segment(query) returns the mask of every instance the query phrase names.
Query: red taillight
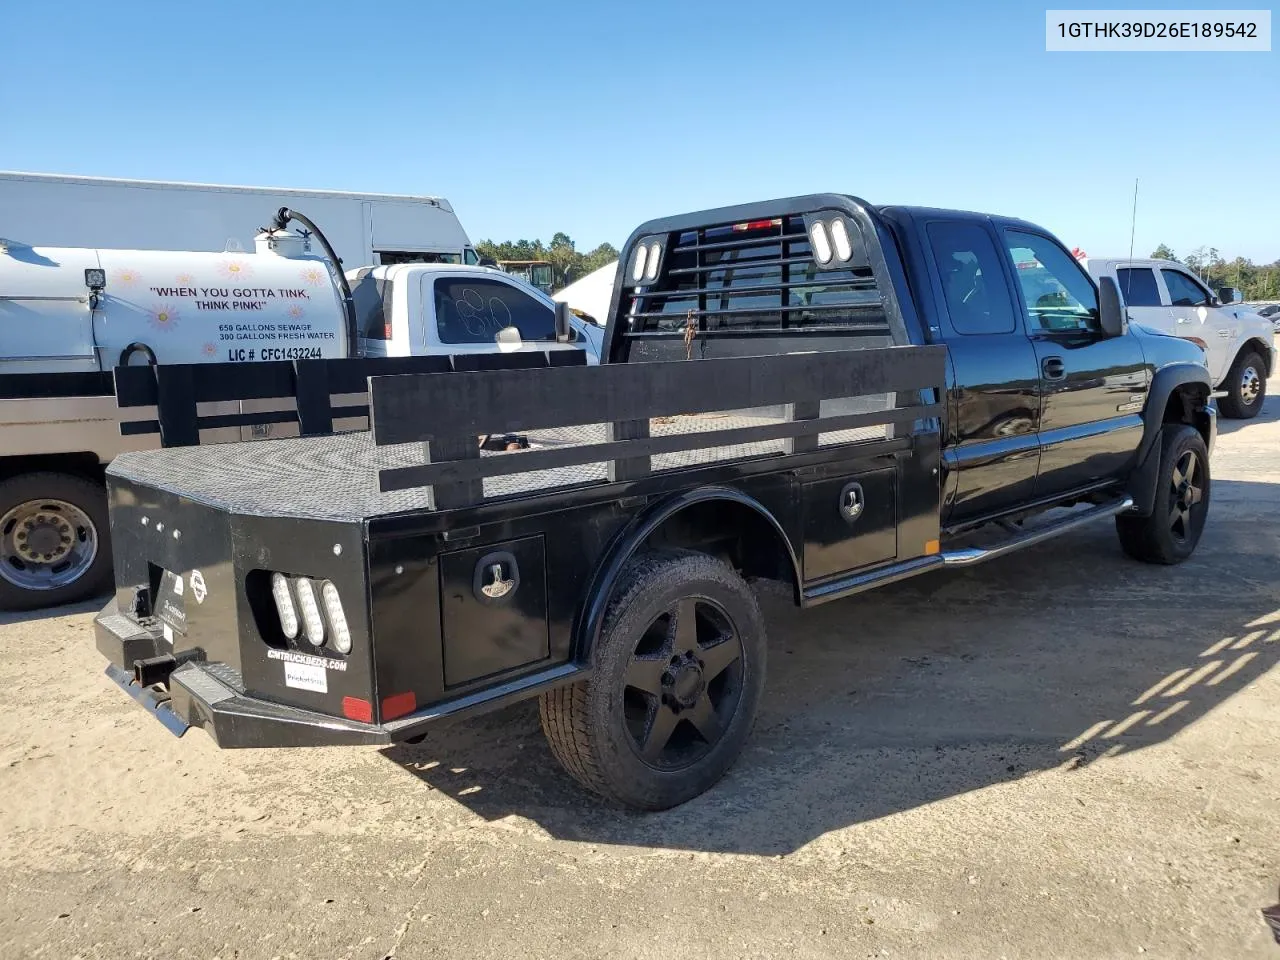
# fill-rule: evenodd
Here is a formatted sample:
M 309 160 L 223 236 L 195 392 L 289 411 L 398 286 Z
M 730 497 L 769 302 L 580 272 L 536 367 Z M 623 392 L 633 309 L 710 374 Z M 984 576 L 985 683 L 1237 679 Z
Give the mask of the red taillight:
M 758 220 L 735 224 L 731 227 L 733 231 L 743 232 L 762 229 L 766 229 L 777 226 L 781 226 L 782 222 L 782 218 L 776 218 L 772 219 Z
M 382 702 L 382 718 L 384 722 L 413 713 L 416 709 L 416 696 L 412 691 L 385 697 Z
M 362 699 L 348 696 L 343 698 L 342 707 L 344 716 L 357 722 L 372 723 L 372 706 L 370 702 Z

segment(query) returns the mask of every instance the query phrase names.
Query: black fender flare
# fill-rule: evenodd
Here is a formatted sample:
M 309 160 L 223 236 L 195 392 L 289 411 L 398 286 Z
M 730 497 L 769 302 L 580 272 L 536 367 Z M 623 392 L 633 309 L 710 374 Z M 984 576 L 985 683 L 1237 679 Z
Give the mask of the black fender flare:
M 1163 367 L 1156 372 L 1149 388 L 1144 411 L 1144 431 L 1137 453 L 1135 466 L 1128 483 L 1128 491 L 1135 503 L 1132 513 L 1143 516 L 1149 515 L 1154 504 L 1164 423 L 1164 413 L 1170 398 L 1176 390 L 1191 385 L 1202 387 L 1206 402 L 1213 389 L 1207 369 L 1202 365 L 1190 362 L 1179 362 Z
M 776 517 L 756 499 L 733 488 L 718 486 L 707 486 L 688 491 L 651 505 L 639 514 L 618 533 L 607 548 L 593 573 L 575 634 L 575 658 L 581 663 L 587 663 L 601 631 L 607 606 L 622 570 L 649 536 L 667 520 L 693 505 L 717 500 L 735 503 L 754 511 L 766 521 L 785 545 L 797 590 L 802 581 L 800 562 L 790 538 Z

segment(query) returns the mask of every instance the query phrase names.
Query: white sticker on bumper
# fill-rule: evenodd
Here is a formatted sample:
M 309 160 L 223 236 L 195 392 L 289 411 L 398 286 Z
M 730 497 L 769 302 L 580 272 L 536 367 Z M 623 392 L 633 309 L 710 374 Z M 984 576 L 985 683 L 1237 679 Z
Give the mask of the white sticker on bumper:
M 285 661 L 284 665 L 285 683 L 288 687 L 323 693 L 327 693 L 327 674 L 323 667 Z

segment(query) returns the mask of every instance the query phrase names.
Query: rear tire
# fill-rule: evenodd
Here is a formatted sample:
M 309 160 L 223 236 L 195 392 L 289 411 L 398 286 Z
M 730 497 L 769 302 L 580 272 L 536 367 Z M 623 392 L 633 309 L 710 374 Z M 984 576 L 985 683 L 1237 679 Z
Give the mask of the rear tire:
M 1236 419 L 1251 419 L 1261 411 L 1266 395 L 1266 366 L 1262 357 L 1253 349 L 1246 349 L 1239 354 L 1232 365 L 1225 384 L 1227 395 L 1221 399 L 1221 410 L 1225 417 Z
M 1116 528 L 1122 547 L 1129 556 L 1147 563 L 1178 564 L 1191 556 L 1201 536 L 1210 503 L 1211 481 L 1207 451 L 1202 437 L 1193 426 L 1168 423 L 1164 428 L 1157 490 L 1151 515 L 1147 517 L 1117 516 Z
M 51 607 L 83 600 L 103 592 L 111 582 L 111 552 L 106 490 L 99 484 L 78 475 L 55 472 L 23 474 L 0 482 L 0 610 L 27 610 Z
M 754 724 L 766 670 L 766 631 L 756 600 L 746 583 L 724 562 L 703 554 L 681 551 L 644 553 L 628 563 L 613 594 L 593 656 L 591 679 L 545 693 L 540 698 L 541 723 L 553 753 L 568 772 L 585 787 L 616 803 L 644 810 L 664 810 L 696 797 L 717 782 L 735 761 Z

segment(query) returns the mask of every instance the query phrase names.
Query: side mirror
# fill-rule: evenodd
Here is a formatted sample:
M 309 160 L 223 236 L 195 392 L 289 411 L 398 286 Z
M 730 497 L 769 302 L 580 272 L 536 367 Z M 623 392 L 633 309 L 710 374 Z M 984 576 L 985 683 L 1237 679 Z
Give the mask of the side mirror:
M 1239 303 L 1243 302 L 1244 298 L 1242 291 L 1237 288 L 1224 287 L 1218 290 L 1218 296 L 1223 305 L 1227 305 Z
M 1100 322 L 1103 333 L 1110 338 L 1126 334 L 1128 329 L 1127 312 L 1122 302 L 1116 281 L 1111 277 L 1105 276 L 1099 279 L 1099 300 Z
M 500 329 L 495 336 L 495 341 L 501 353 L 514 352 L 521 350 L 523 342 L 518 328 L 511 326 Z
M 560 342 L 570 342 L 572 331 L 570 323 L 571 310 L 568 303 L 557 301 L 554 307 L 554 325 L 556 340 Z

